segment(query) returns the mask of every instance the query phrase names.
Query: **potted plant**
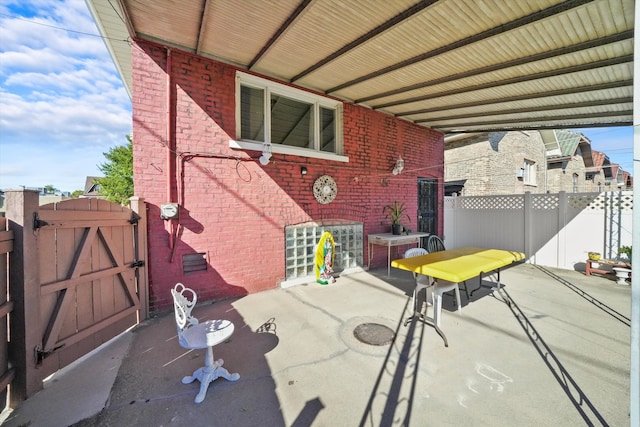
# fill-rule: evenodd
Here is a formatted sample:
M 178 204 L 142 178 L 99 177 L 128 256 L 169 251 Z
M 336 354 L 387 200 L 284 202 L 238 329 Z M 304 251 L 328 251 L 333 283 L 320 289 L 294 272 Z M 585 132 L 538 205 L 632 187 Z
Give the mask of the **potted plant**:
M 629 261 L 627 262 L 631 262 L 632 256 L 632 247 L 630 246 L 621 246 L 619 250 L 618 255 L 619 259 L 623 260 L 625 259 Z
M 401 222 L 402 219 L 405 218 L 410 222 L 410 218 L 406 212 L 406 208 L 403 202 L 394 201 L 393 204 L 390 204 L 383 207 L 383 213 L 385 213 L 385 218 L 391 219 L 392 230 L 392 234 L 396 235 L 400 235 L 403 230 L 403 226 Z

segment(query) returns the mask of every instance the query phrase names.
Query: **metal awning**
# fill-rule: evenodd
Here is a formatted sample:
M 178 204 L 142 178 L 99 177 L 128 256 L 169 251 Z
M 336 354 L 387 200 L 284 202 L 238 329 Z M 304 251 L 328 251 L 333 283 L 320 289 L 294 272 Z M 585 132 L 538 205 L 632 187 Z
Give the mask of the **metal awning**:
M 224 1 L 121 0 L 110 2 L 87 0 L 127 86 L 131 87 L 130 45 L 125 40 L 129 37 L 152 41 L 227 63 L 448 133 L 538 129 L 576 128 L 632 125 L 633 97 L 633 50 L 634 0 L 548 0 L 526 1 L 498 0 L 397 0 L 391 1 L 363 0 L 341 1 L 334 0 Z

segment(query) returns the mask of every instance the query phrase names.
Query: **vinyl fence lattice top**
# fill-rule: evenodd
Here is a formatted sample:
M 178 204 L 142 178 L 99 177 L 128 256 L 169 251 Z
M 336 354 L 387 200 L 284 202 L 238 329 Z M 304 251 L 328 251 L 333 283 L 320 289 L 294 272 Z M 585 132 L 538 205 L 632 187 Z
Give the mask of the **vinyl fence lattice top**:
M 524 199 L 522 195 L 506 195 L 504 196 L 473 196 L 460 198 L 458 207 L 465 209 L 494 209 L 503 210 L 522 209 L 524 206 Z

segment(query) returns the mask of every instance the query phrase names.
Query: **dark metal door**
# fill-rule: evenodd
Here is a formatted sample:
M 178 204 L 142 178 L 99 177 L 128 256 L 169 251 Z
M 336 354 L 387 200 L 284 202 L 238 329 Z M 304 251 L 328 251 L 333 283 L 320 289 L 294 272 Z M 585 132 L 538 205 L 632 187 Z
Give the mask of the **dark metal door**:
M 437 205 L 438 196 L 437 179 L 418 178 L 418 210 L 417 214 L 418 222 L 418 231 L 433 234 L 437 234 L 438 230 Z M 426 239 L 423 239 L 423 247 L 425 247 Z

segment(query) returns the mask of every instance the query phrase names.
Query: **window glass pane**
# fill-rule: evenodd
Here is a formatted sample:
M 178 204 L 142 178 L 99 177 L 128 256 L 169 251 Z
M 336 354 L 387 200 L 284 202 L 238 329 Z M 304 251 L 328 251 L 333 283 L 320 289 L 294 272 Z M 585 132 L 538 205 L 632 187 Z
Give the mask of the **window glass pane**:
M 328 152 L 335 152 L 335 110 L 320 107 L 320 150 Z
M 264 142 L 264 90 L 245 86 L 241 86 L 241 139 L 259 141 Z
M 535 163 L 531 162 L 532 161 L 525 160 L 524 165 L 524 183 L 530 185 L 536 185 L 536 167 Z
M 270 101 L 271 111 L 271 143 L 306 148 L 314 148 L 313 143 L 313 123 L 312 104 L 301 102 L 272 93 Z

